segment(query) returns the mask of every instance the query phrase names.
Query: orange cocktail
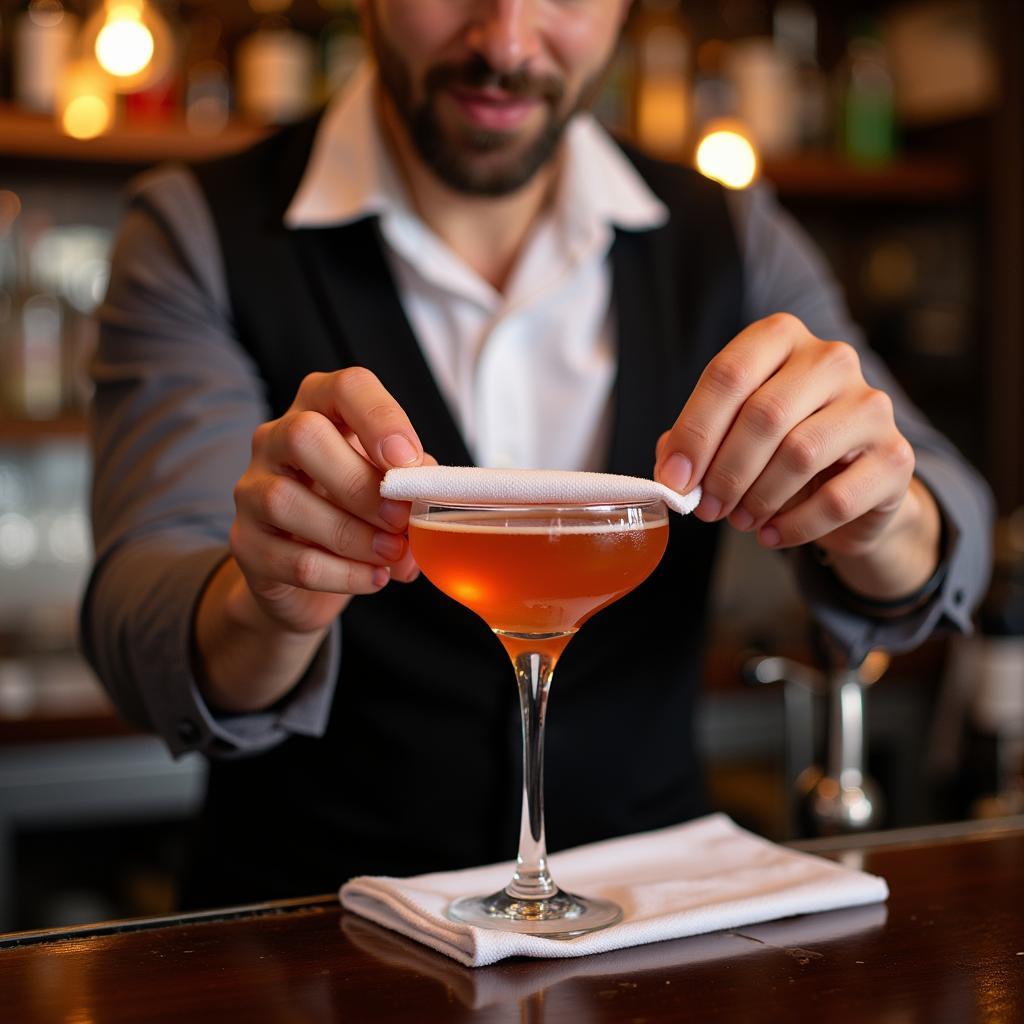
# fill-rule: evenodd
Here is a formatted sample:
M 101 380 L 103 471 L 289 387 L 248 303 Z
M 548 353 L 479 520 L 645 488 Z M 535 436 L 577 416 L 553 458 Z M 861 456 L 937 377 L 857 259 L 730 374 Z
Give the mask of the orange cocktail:
M 523 635 L 571 633 L 595 612 L 633 589 L 655 569 L 665 550 L 668 533 L 667 517 L 635 524 L 601 521 L 571 511 L 553 514 L 540 508 L 517 513 L 511 520 L 507 512 L 441 512 L 426 520 L 411 520 L 409 536 L 413 556 L 427 577 L 440 589 L 481 616 L 494 631 Z
M 565 646 L 587 618 L 639 585 L 657 566 L 669 541 L 666 505 L 659 501 L 618 505 L 479 507 L 442 502 L 414 501 L 409 524 L 410 548 L 424 575 L 442 591 L 483 617 L 512 659 L 518 685 L 523 729 L 523 804 L 517 867 L 510 884 L 495 894 L 458 898 L 448 907 L 448 916 L 462 923 L 566 938 L 608 926 L 621 918 L 623 910 L 611 900 L 573 895 L 557 888 L 548 872 L 543 811 L 543 737 L 547 699 L 554 668 Z

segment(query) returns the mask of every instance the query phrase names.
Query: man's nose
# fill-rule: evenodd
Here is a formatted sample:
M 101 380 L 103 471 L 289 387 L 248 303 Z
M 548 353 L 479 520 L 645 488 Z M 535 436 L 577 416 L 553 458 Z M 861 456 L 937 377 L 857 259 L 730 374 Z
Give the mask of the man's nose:
M 484 58 L 490 67 L 499 72 L 506 73 L 520 69 L 525 66 L 536 56 L 539 46 L 537 1 L 533 0 L 486 0 L 479 5 L 480 12 L 469 29 L 467 43 L 477 53 Z

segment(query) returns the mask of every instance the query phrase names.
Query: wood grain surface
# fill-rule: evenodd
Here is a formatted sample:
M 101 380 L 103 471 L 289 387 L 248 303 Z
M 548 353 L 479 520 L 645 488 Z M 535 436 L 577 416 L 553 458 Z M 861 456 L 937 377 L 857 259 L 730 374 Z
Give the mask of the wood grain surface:
M 548 961 L 515 960 L 474 971 L 341 910 L 329 896 L 173 922 L 144 922 L 0 939 L 0 1020 L 20 1024 L 113 1024 L 156 1021 L 207 1022 L 469 1022 L 656 1024 L 660 1022 L 737 1021 L 922 1024 L 1024 1021 L 1024 828 L 829 854 L 887 878 L 892 894 L 888 904 L 822 914 L 589 957 Z

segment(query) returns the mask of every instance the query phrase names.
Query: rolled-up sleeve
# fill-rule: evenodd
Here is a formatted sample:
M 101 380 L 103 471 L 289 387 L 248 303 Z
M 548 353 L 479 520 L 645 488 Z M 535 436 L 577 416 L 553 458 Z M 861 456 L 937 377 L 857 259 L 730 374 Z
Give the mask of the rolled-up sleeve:
M 915 474 L 933 493 L 943 517 L 945 541 L 943 582 L 927 604 L 895 619 L 865 615 L 854 608 L 849 594 L 809 551 L 797 549 L 792 555 L 799 582 L 812 614 L 856 663 L 872 648 L 880 647 L 895 652 L 912 649 L 940 628 L 970 631 L 972 613 L 986 591 L 991 568 L 991 534 L 995 507 L 987 484 L 947 439 L 937 432 L 909 399 L 850 318 L 840 289 L 820 253 L 795 221 L 778 206 L 769 187 L 759 187 L 730 196 L 743 254 L 746 285 L 746 317 L 752 321 L 780 311 L 797 315 L 815 336 L 829 340 L 843 340 L 857 347 L 866 381 L 892 397 L 898 427 L 912 445 L 916 459 Z
M 203 701 L 195 673 L 193 624 L 195 608 L 208 580 L 228 554 L 227 537 L 234 514 L 232 488 L 249 462 L 252 430 L 270 415 L 262 383 L 254 364 L 234 337 L 226 286 L 215 229 L 196 181 L 185 168 L 170 168 L 147 175 L 134 186 L 114 251 L 109 291 L 99 311 L 99 345 L 92 367 L 95 389 L 91 427 L 94 466 L 92 517 L 96 556 L 80 614 L 83 651 L 124 718 L 161 735 L 175 756 L 194 749 L 221 758 L 265 751 L 292 734 L 321 735 L 326 727 L 340 658 L 340 626 L 336 623 L 294 690 L 266 712 L 234 715 L 218 714 Z

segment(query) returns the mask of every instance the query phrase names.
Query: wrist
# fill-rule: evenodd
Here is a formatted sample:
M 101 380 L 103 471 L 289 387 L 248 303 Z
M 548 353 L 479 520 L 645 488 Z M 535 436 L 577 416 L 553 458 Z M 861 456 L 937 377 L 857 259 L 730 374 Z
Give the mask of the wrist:
M 273 704 L 293 688 L 323 640 L 330 626 L 306 632 L 290 631 L 263 611 L 234 559 L 228 558 L 211 578 L 198 604 L 194 626 L 197 683 L 205 699 L 221 711 L 244 712 L 261 710 Z
M 940 558 L 932 575 L 919 587 L 913 591 L 903 592 L 898 596 L 882 598 L 868 595 L 856 589 L 840 577 L 839 573 L 829 566 L 830 572 L 837 584 L 845 593 L 847 602 L 857 613 L 880 619 L 891 619 L 898 618 L 911 614 L 927 605 L 941 588 L 947 576 L 947 562 Z
M 853 598 L 877 607 L 880 614 L 900 614 L 911 604 L 927 598 L 942 584 L 936 577 L 942 565 L 945 547 L 943 519 L 936 502 L 928 488 L 918 478 L 913 478 L 902 503 L 870 549 L 852 554 L 829 552 L 826 559 L 838 581 L 850 592 Z

